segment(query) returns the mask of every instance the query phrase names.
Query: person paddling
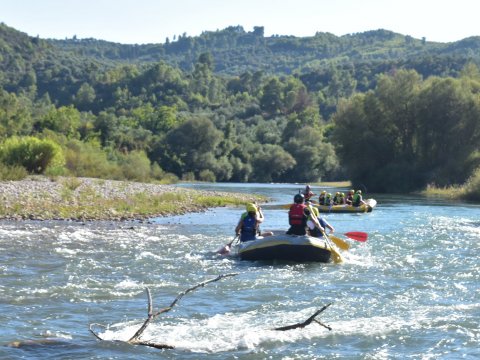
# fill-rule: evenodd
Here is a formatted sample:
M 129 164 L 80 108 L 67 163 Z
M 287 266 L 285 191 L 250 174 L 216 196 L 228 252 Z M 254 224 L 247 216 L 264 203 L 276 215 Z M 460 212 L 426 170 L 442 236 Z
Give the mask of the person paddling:
M 357 190 L 355 194 L 353 196 L 352 202 L 352 206 L 357 207 L 361 206 L 362 205 L 366 205 L 365 200 L 364 202 L 362 196 L 362 192 L 361 190 Z
M 304 195 L 300 193 L 294 196 L 294 204 L 291 205 L 288 214 L 290 227 L 285 234 L 294 235 L 306 235 L 307 217 L 305 213 L 306 206 L 304 203 Z
M 311 189 L 310 185 L 306 185 L 305 189 L 302 194 L 303 194 L 304 198 L 305 201 L 309 200 L 315 195 L 311 190 Z
M 307 219 L 308 235 L 315 237 L 322 237 L 328 227 L 329 231 L 330 229 L 329 234 L 332 234 L 335 230 L 333 226 L 328 223 L 325 219 L 319 216 L 319 210 L 308 202 L 307 201 L 307 205 L 306 212 L 308 217 Z
M 274 234 L 271 232 L 259 233 L 259 226 L 265 219 L 262 211 L 260 206 L 253 203 L 248 203 L 246 206 L 246 212 L 242 214 L 240 219 L 235 229 L 236 236 L 240 236 L 240 242 L 251 241 L 257 239 L 257 235 L 265 236 L 269 236 Z

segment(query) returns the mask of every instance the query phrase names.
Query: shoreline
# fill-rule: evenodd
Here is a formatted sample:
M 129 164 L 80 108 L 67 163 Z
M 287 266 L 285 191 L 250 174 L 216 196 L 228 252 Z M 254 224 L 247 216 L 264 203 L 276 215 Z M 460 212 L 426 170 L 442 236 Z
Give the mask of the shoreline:
M 249 202 L 267 202 L 266 198 L 258 195 L 213 191 L 196 190 L 170 185 L 87 178 L 65 177 L 50 178 L 45 176 L 30 176 L 25 179 L 18 181 L 0 181 L 0 219 L 9 220 L 51 220 L 96 221 L 110 220 L 119 221 L 145 221 L 151 218 L 205 211 L 209 208 L 231 205 L 237 206 Z

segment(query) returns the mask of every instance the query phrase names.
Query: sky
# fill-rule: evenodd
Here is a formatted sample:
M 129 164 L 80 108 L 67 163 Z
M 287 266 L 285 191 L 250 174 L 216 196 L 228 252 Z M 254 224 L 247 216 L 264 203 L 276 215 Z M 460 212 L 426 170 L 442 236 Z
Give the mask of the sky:
M 164 43 L 167 37 L 171 41 L 179 35 L 198 36 L 204 31 L 214 31 L 237 25 L 243 26 L 245 31 L 253 31 L 253 26 L 264 26 L 266 36 L 279 35 L 314 36 L 316 32 L 329 32 L 338 36 L 380 29 L 389 30 L 419 39 L 425 37 L 427 41 L 446 42 L 458 41 L 467 37 L 480 35 L 480 0 L 266 0 L 0 0 L 0 22 L 32 36 L 57 39 L 73 38 L 93 38 L 126 44 Z

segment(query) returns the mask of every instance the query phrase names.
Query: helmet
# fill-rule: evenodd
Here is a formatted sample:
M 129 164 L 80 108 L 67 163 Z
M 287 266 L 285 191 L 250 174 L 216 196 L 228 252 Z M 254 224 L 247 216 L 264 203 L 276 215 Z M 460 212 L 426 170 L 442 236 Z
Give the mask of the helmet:
M 357 193 L 358 194 L 362 194 L 362 191 L 361 190 L 357 190 L 356 194 Z
M 298 204 L 302 204 L 304 201 L 304 195 L 302 194 L 296 194 L 294 197 L 294 202 Z
M 326 194 L 326 191 L 322 191 L 321 194 Z
M 257 208 L 255 204 L 251 203 L 248 203 L 246 206 L 247 213 L 248 212 L 257 212 Z
M 340 192 L 336 192 L 335 196 L 336 194 L 336 196 L 340 195 Z
M 309 190 L 310 190 L 310 185 L 306 185 L 306 189 Z
M 333 195 L 330 193 L 329 193 L 325 196 L 330 197 Z
M 348 193 L 351 194 L 355 193 L 355 192 L 352 188 L 351 191 L 350 189 Z
M 345 197 L 345 193 L 341 192 L 340 195 L 341 197 Z

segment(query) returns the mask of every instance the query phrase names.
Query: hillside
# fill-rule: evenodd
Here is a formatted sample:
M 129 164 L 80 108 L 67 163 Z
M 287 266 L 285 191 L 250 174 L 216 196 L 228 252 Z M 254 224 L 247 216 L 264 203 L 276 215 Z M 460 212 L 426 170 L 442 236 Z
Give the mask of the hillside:
M 480 37 L 473 37 L 453 43 L 444 43 L 430 42 L 425 39 L 416 39 L 386 30 L 378 30 L 341 36 L 339 37 L 329 33 L 318 33 L 312 37 L 276 36 L 264 37 L 264 27 L 257 27 L 251 32 L 246 32 L 240 25 L 213 32 L 204 32 L 199 37 L 181 36 L 175 41 L 162 44 L 126 45 L 93 39 L 48 40 L 50 43 L 65 51 L 71 51 L 79 55 L 91 57 L 101 61 L 114 61 L 130 63 L 138 63 L 163 61 L 187 71 L 191 70 L 199 55 L 206 52 L 210 52 L 215 60 L 215 72 L 233 75 L 238 75 L 246 71 L 264 71 L 268 73 L 291 73 L 298 69 L 327 66 L 331 64 L 389 62 L 409 63 L 424 58 L 448 57 L 465 58 L 478 57 L 480 53 Z
M 480 37 L 470 37 L 454 43 L 437 43 L 382 30 L 339 36 L 321 32 L 311 37 L 276 36 L 266 37 L 261 26 L 248 33 L 239 26 L 191 37 L 185 35 L 163 44 L 127 45 L 92 39 L 47 40 L 31 37 L 1 23 L 0 38 L 0 178 L 28 172 L 121 179 L 170 181 L 176 178 L 211 181 L 308 182 L 343 178 L 378 191 L 406 191 L 434 183 L 442 186 L 463 183 L 480 164 L 479 135 Z

